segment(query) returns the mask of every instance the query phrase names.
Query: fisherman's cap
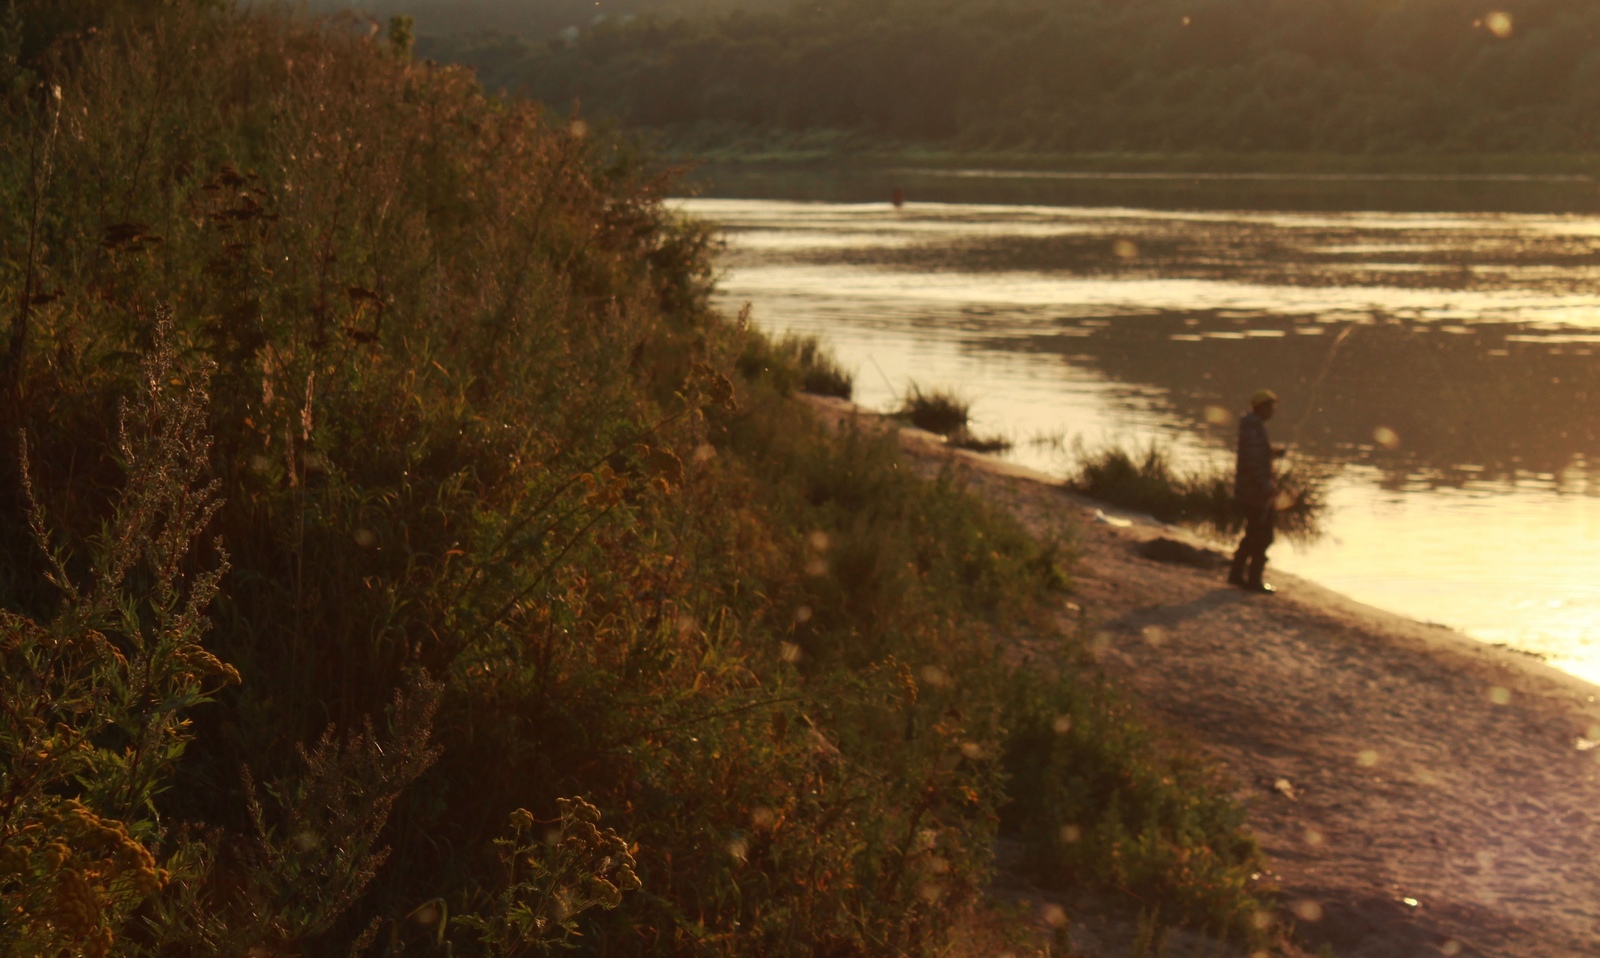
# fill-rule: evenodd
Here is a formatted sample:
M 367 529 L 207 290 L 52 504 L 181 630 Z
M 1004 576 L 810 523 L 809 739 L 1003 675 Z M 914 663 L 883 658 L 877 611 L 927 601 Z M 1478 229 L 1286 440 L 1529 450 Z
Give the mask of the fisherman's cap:
M 1276 393 L 1269 389 L 1262 389 L 1257 391 L 1251 396 L 1250 401 L 1251 406 L 1254 407 L 1269 403 L 1275 403 L 1280 400 Z

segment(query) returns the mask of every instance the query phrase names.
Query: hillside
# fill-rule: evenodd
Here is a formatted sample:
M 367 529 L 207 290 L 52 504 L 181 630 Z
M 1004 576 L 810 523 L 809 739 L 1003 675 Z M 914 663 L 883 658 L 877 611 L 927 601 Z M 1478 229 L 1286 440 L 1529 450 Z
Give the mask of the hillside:
M 942 474 L 926 481 L 902 466 L 891 437 L 823 430 L 791 393 L 827 370 L 815 343 L 779 342 L 711 309 L 710 231 L 661 205 L 670 181 L 632 147 L 525 103 L 484 96 L 468 72 L 414 59 L 408 35 L 237 9 L 204 0 L 26 0 L 0 21 L 0 288 L 6 336 L 0 349 L 0 899 L 0 952 L 9 955 L 537 955 L 935 955 L 1026 937 L 1026 922 L 998 912 L 986 894 L 1000 834 L 1029 847 L 1028 874 L 1058 890 L 1107 895 L 1125 911 L 1254 944 L 1279 935 L 1243 814 L 1211 764 L 1175 749 L 1088 669 L 1080 644 L 1054 624 L 1072 573 L 1063 542 L 1037 538 Z M 1003 652 L 1022 634 L 1050 652 L 1019 671 Z

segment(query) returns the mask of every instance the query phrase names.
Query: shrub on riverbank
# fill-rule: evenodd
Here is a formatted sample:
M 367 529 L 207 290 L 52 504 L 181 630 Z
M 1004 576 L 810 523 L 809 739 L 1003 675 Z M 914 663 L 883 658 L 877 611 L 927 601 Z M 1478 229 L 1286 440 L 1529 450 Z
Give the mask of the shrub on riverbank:
M 1246 521 L 1233 496 L 1234 478 L 1231 471 L 1220 470 L 1185 473 L 1175 469 L 1166 450 L 1153 445 L 1140 452 L 1112 446 L 1090 453 L 1080 449 L 1078 472 L 1068 481 L 1069 488 L 1101 501 L 1147 513 L 1161 521 L 1195 525 L 1223 536 L 1241 532 Z M 1279 485 L 1282 490 L 1276 519 L 1278 531 L 1289 538 L 1312 539 L 1320 534 L 1320 520 L 1324 510 L 1320 477 L 1306 471 L 1291 469 L 1280 472 Z
M 770 384 L 784 394 L 796 389 L 811 394 L 849 399 L 853 396 L 853 376 L 841 367 L 832 353 L 817 337 L 789 334 L 775 340 L 762 336 L 749 336 L 735 364 L 737 369 L 747 377 L 765 376 Z
M 917 428 L 947 436 L 965 429 L 969 421 L 970 404 L 951 390 L 939 388 L 924 390 L 919 384 L 911 383 L 896 415 L 911 422 Z
M 783 392 L 803 379 L 803 357 L 709 311 L 708 231 L 675 221 L 657 202 L 665 185 L 632 150 L 522 103 L 485 99 L 464 73 L 410 61 L 402 29 L 384 41 L 346 20 L 314 27 L 201 2 L 85 4 L 96 16 L 46 45 L 0 30 L 0 136 L 22 148 L 0 152 L 0 285 L 11 333 L 0 359 L 0 436 L 27 435 L 27 459 L 0 458 L 0 639 L 6 708 L 0 718 L 0 952 L 182 955 L 263 953 L 516 954 L 579 943 L 594 953 L 807 955 L 937 953 L 981 896 L 1004 785 L 1001 644 L 1007 630 L 1038 624 L 1064 578 L 1061 556 L 944 479 L 916 480 L 883 437 L 824 434 Z
M 1251 886 L 1251 876 L 1264 869 L 1260 849 L 1245 830 L 1246 812 L 1226 795 L 1214 768 L 1155 738 L 1107 688 L 1024 669 L 1008 684 L 1005 717 L 1008 735 L 1003 763 L 1009 778 L 1009 801 L 1001 810 L 1002 831 L 1023 842 L 1026 866 L 1040 882 L 1061 886 L 1084 884 L 1125 893 L 1168 922 L 1185 924 L 1240 941 L 1258 939 L 1267 922 Z

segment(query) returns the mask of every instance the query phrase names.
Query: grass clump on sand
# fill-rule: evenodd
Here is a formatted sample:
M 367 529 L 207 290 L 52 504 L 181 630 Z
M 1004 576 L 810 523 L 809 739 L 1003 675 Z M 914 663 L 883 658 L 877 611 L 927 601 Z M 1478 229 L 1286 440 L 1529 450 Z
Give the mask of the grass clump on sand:
M 939 388 L 924 391 L 919 384 L 911 384 L 899 410 L 894 413 L 894 417 L 909 421 L 918 428 L 944 436 L 948 444 L 954 447 L 982 453 L 995 453 L 1008 451 L 1013 445 L 1011 441 L 1001 436 L 981 436 L 969 430 L 970 403 L 951 390 Z
M 1234 480 L 1231 470 L 1188 473 L 1178 472 L 1165 449 L 1153 445 L 1140 452 L 1113 446 L 1089 453 L 1079 448 L 1079 469 L 1067 485 L 1076 492 L 1119 506 L 1145 512 L 1164 522 L 1194 525 L 1224 536 L 1241 532 L 1246 521 L 1233 496 Z M 1325 508 L 1319 476 L 1290 468 L 1279 473 L 1280 498 L 1276 521 L 1278 530 L 1289 538 L 1313 539 L 1320 534 L 1320 521 Z
M 1014 445 L 1010 440 L 1002 436 L 981 436 L 963 428 L 947 437 L 947 442 L 954 447 L 982 453 L 999 453 L 1009 451 Z
M 668 185 L 628 143 L 480 91 L 468 73 L 412 60 L 403 22 L 386 38 L 346 21 L 311 23 L 204 2 L 22 2 L 0 32 L 0 140 L 0 260 L 10 334 L 0 351 L 0 437 L 26 436 L 26 455 L 0 450 L 0 816 L 0 953 L 520 955 L 574 947 L 604 955 L 942 954 L 982 899 L 1019 721 L 1004 718 L 1013 678 L 1000 653 L 1011 630 L 1049 627 L 1049 601 L 1066 583 L 1063 555 L 943 478 L 914 478 L 886 436 L 824 433 L 787 395 L 821 354 L 774 343 L 710 310 L 710 230 L 678 220 L 659 202 Z M 1078 792 L 1073 770 L 1048 801 L 1133 808 L 1161 749 L 1129 732 L 1115 752 L 1083 752 L 1104 792 Z M 1184 836 L 1170 830 L 1102 848 L 1156 863 Z M 1062 880 L 1132 882 L 1093 855 Z M 1234 832 L 1218 817 L 1205 840 L 1222 847 Z
M 970 404 L 951 390 L 940 388 L 925 391 L 919 384 L 911 383 L 896 416 L 908 420 L 918 428 L 941 435 L 948 436 L 964 430 L 969 421 Z

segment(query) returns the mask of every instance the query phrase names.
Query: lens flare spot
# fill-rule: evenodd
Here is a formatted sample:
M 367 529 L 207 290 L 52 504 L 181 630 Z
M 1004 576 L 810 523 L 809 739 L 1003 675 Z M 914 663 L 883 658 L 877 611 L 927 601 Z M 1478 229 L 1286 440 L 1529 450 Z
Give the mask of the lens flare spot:
M 1375 750 L 1367 749 L 1359 752 L 1356 757 L 1357 763 L 1363 767 L 1373 767 L 1379 762 L 1379 753 Z
M 437 924 L 440 917 L 440 910 L 436 902 L 430 901 L 420 906 L 411 912 L 408 917 L 417 924 L 427 927 Z
M 976 761 L 984 758 L 986 754 L 984 749 L 979 743 L 973 742 L 965 742 L 960 747 L 960 751 L 965 758 Z
M 953 684 L 949 674 L 937 665 L 927 665 L 920 670 L 919 676 L 926 685 L 936 688 L 946 688 Z
M 1066 734 L 1072 729 L 1072 717 L 1068 715 L 1059 715 L 1054 720 L 1052 724 L 1053 730 L 1058 734 Z
M 1307 828 L 1304 834 L 1304 839 L 1306 844 L 1313 847 L 1320 847 L 1325 843 L 1326 839 L 1323 833 L 1315 828 Z
M 1511 694 L 1509 690 L 1503 687 L 1496 686 L 1491 688 L 1488 693 L 1488 698 L 1493 704 L 1502 706 L 1510 704 L 1511 699 Z
M 793 618 L 796 623 L 805 623 L 810 621 L 813 617 L 813 611 L 811 607 L 807 605 L 801 605 L 795 609 Z
M 1112 254 L 1120 259 L 1127 260 L 1135 259 L 1141 254 L 1136 244 L 1129 240 L 1119 238 L 1112 243 Z
M 1376 444 L 1386 449 L 1391 450 L 1397 449 L 1400 445 L 1401 441 L 1397 432 L 1388 426 L 1380 426 L 1373 430 L 1373 439 Z
M 1052 928 L 1060 928 L 1065 926 L 1068 921 L 1067 913 L 1058 905 L 1051 903 L 1047 903 L 1040 908 L 1040 917 L 1044 924 Z
M 1208 404 L 1204 410 L 1204 418 L 1207 423 L 1216 426 L 1222 426 L 1230 423 L 1232 415 L 1228 409 L 1218 404 Z
M 1504 11 L 1492 11 L 1483 18 L 1483 25 L 1494 36 L 1501 39 L 1507 39 L 1512 35 L 1514 26 L 1512 16 Z
M 1074 844 L 1082 839 L 1083 832 L 1080 826 L 1070 824 L 1062 826 L 1059 833 L 1062 842 L 1066 844 Z
M 780 646 L 780 659 L 787 663 L 793 664 L 799 662 L 803 654 L 800 646 L 794 643 L 784 642 Z
M 1461 954 L 1463 946 L 1459 941 L 1452 939 L 1446 941 L 1439 946 L 1439 950 L 1442 955 L 1452 956 Z
M 1164 629 L 1157 626 L 1150 626 L 1143 629 L 1141 634 L 1145 642 L 1153 647 L 1159 647 L 1165 643 L 1167 639 L 1167 635 Z
M 757 828 L 769 828 L 776 822 L 776 814 L 772 809 L 765 807 L 755 807 L 751 813 L 751 820 L 753 825 Z
M 1308 899 L 1303 899 L 1293 903 L 1290 907 L 1292 912 L 1301 920 L 1309 922 L 1321 921 L 1323 914 L 1323 909 L 1319 902 Z

